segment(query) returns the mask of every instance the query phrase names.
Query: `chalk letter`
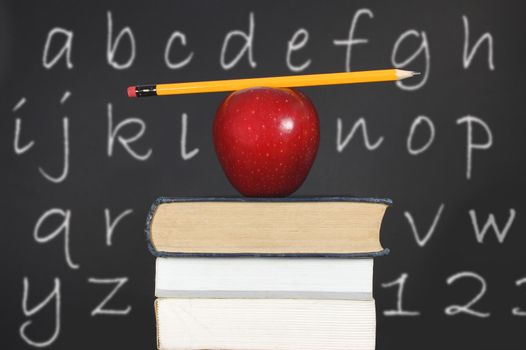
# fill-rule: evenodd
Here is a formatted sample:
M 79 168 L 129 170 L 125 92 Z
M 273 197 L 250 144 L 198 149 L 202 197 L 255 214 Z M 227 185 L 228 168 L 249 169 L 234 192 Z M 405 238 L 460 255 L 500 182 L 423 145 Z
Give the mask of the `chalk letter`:
M 516 316 L 520 316 L 525 317 L 526 315 L 526 311 L 520 309 L 520 307 L 514 307 L 512 310 L 512 314 Z M 523 279 L 520 279 L 515 282 L 516 286 L 520 286 L 525 283 L 526 283 L 526 278 L 521 278 Z
M 112 104 L 108 103 L 107 107 L 108 119 L 108 147 L 107 151 L 110 158 L 113 154 L 114 142 L 116 137 L 121 144 L 128 152 L 131 156 L 138 160 L 143 161 L 147 160 L 151 156 L 152 152 L 151 148 L 145 153 L 141 155 L 137 153 L 133 150 L 129 144 L 134 142 L 141 138 L 145 131 L 146 127 L 144 121 L 138 118 L 128 118 L 122 121 L 113 129 L 113 119 Z M 126 138 L 122 136 L 117 136 L 120 130 L 126 126 L 132 124 L 139 125 L 139 131 L 133 136 Z
M 371 144 L 368 136 L 366 122 L 363 117 L 358 119 L 358 120 L 353 126 L 350 132 L 342 143 L 342 122 L 341 118 L 337 118 L 337 138 L 336 142 L 337 150 L 340 154 L 344 150 L 347 145 L 351 140 L 358 128 L 361 128 L 365 147 L 369 150 L 374 150 L 380 146 L 383 141 L 383 136 L 381 136 L 377 139 L 375 143 Z
M 467 16 L 463 15 L 462 18 L 464 27 L 465 39 L 464 37 L 463 55 L 462 60 L 464 69 L 468 69 L 477 51 L 483 43 L 485 41 L 487 41 L 488 49 L 488 65 L 490 70 L 492 71 L 495 69 L 493 59 L 493 38 L 491 34 L 487 32 L 479 38 L 471 50 L 469 52 L 469 22 Z
M 390 310 L 386 310 L 383 312 L 384 316 L 416 316 L 420 315 L 420 311 L 408 311 L 403 309 L 402 302 L 403 291 L 405 286 L 405 283 L 408 277 L 408 273 L 402 273 L 399 278 L 391 282 L 380 284 L 384 288 L 388 288 L 393 286 L 398 285 L 396 309 Z
M 68 265 L 71 269 L 78 269 L 79 265 L 74 263 L 71 258 L 70 253 L 69 239 L 70 235 L 70 231 L 71 211 L 69 210 L 64 211 L 64 210 L 57 208 L 52 208 L 44 213 L 38 220 L 34 228 L 33 235 L 34 239 L 39 243 L 46 243 L 58 236 L 63 230 L 64 234 L 64 250 L 66 261 Z M 55 215 L 61 216 L 63 219 L 62 223 L 52 232 L 44 237 L 40 237 L 39 233 L 41 225 L 50 217 Z
M 69 168 L 69 125 L 68 118 L 64 116 L 63 121 L 63 152 L 64 156 L 62 173 L 57 177 L 53 177 L 48 174 L 40 167 L 39 168 L 40 173 L 48 180 L 54 183 L 59 183 L 65 180 L 68 174 Z M 71 94 L 70 91 L 66 91 L 61 99 L 60 103 L 64 104 Z
M 111 11 L 107 11 L 107 21 L 108 25 L 107 40 L 107 52 L 106 50 L 107 60 L 108 64 L 118 70 L 128 69 L 133 64 L 135 57 L 136 50 L 135 43 L 135 39 L 131 29 L 127 26 L 122 29 L 117 36 L 114 42 L 112 37 L 113 35 L 113 22 L 112 15 Z M 119 46 L 120 42 L 124 35 L 128 36 L 130 44 L 130 55 L 127 61 L 123 63 L 116 62 L 114 58 L 117 50 Z
M 253 46 L 255 23 L 254 17 L 254 13 L 250 11 L 249 20 L 249 32 L 247 35 L 244 31 L 236 30 L 230 31 L 226 36 L 223 42 L 221 53 L 220 60 L 221 65 L 224 70 L 228 70 L 235 66 L 245 53 L 246 52 L 248 53 L 248 57 L 249 63 L 252 68 L 255 68 L 257 64 L 253 59 Z M 225 61 L 226 52 L 231 38 L 237 36 L 243 39 L 245 43 L 243 47 L 234 58 L 234 59 L 229 62 Z
M 466 149 L 467 155 L 467 162 L 466 177 L 468 180 L 471 178 L 472 158 L 472 151 L 476 149 L 483 150 L 489 149 L 492 145 L 493 141 L 492 133 L 488 125 L 481 119 L 474 116 L 468 115 L 461 118 L 457 119 L 456 125 L 457 124 L 467 123 L 467 145 Z M 473 143 L 473 130 L 472 123 L 474 122 L 481 126 L 484 130 L 487 136 L 487 140 L 485 143 L 481 143 L 477 144 Z
M 192 151 L 188 152 L 186 150 L 186 144 L 188 124 L 188 117 L 186 113 L 183 113 L 182 116 L 181 138 L 180 142 L 181 150 L 181 156 L 183 160 L 188 160 L 192 158 L 198 154 L 199 150 L 198 148 L 194 148 Z
M 69 170 L 69 121 L 67 117 L 63 117 L 63 164 L 62 171 L 60 175 L 56 177 L 50 175 L 40 167 L 39 168 L 40 173 L 48 180 L 54 183 L 59 183 L 64 181 L 67 177 Z
M 34 145 L 34 141 L 32 140 L 22 147 L 20 143 L 21 119 L 22 118 L 15 118 L 15 133 L 13 145 L 14 150 L 16 155 L 18 155 L 22 154 L 26 152 Z M 15 112 L 19 110 L 26 102 L 26 98 L 22 97 L 13 108 L 11 112 Z
M 299 28 L 295 33 L 287 45 L 287 52 L 286 59 L 287 65 L 290 70 L 294 72 L 299 72 L 305 70 L 311 63 L 311 59 L 309 59 L 300 65 L 296 65 L 292 64 L 291 60 L 291 56 L 293 51 L 297 51 L 305 46 L 309 39 L 309 34 L 307 30 L 303 28 Z
M 480 282 L 481 288 L 478 294 L 474 298 L 464 305 L 452 305 L 448 306 L 445 310 L 446 315 L 451 316 L 455 315 L 459 313 L 465 313 L 477 317 L 481 318 L 485 318 L 490 316 L 489 312 L 485 313 L 476 311 L 471 308 L 476 302 L 480 300 L 485 293 L 487 288 L 484 278 L 476 273 L 468 271 L 464 271 L 451 276 L 447 279 L 446 283 L 450 285 L 458 279 L 463 278 L 472 278 Z
M 19 333 L 22 339 L 30 346 L 41 348 L 52 345 L 59 336 L 61 325 L 60 313 L 61 305 L 60 282 L 59 278 L 54 278 L 54 289 L 44 300 L 31 309 L 28 306 L 29 282 L 28 278 L 24 276 L 23 283 L 23 287 L 22 308 L 23 312 L 26 317 L 31 317 L 37 313 L 47 305 L 54 299 L 55 307 L 55 327 L 53 333 L 49 339 L 42 341 L 34 341 L 26 334 L 26 330 L 33 322 L 32 320 L 28 320 L 21 325 L 19 329 Z
M 132 209 L 128 209 L 123 212 L 115 218 L 113 222 L 111 220 L 111 216 L 109 208 L 104 210 L 105 215 L 106 229 L 106 242 L 107 246 L 111 246 L 112 244 L 112 239 L 113 233 L 115 228 L 122 219 L 127 216 L 131 214 L 133 211 Z
M 354 34 L 357 23 L 361 15 L 366 14 L 370 19 L 374 18 L 373 12 L 367 8 L 362 8 L 357 11 L 354 16 L 351 22 L 349 33 L 347 39 L 336 39 L 332 41 L 335 46 L 346 46 L 346 70 L 347 72 L 351 71 L 351 57 L 352 49 L 351 51 L 353 45 L 361 44 L 365 44 L 369 42 L 369 40 L 364 38 L 354 38 Z
M 22 97 L 16 104 L 12 109 L 12 112 L 16 112 L 17 111 L 22 107 L 24 106 L 27 101 L 25 97 Z
M 420 238 L 415 224 L 412 215 L 407 211 L 404 212 L 404 215 L 409 223 L 416 241 L 419 246 L 422 247 L 427 243 L 433 234 L 436 226 L 441 216 L 442 212 L 444 208 L 443 202 L 439 207 L 439 208 L 434 218 L 432 223 L 424 237 Z
M 422 30 L 419 34 L 414 28 L 403 33 L 397 40 L 394 45 L 391 57 L 391 61 L 394 67 L 399 68 L 403 68 L 407 66 L 412 62 L 423 52 L 425 59 L 425 67 L 424 72 L 422 75 L 422 79 L 418 83 L 411 85 L 407 85 L 401 80 L 396 82 L 397 86 L 402 89 L 408 91 L 412 91 L 417 90 L 423 86 L 427 82 L 430 70 L 430 52 L 426 32 Z M 421 43 L 418 49 L 413 54 L 403 61 L 399 61 L 397 58 L 397 53 L 400 46 L 404 40 L 411 36 L 421 39 Z
M 24 146 L 20 146 L 20 141 L 21 122 L 21 118 L 16 118 L 15 121 L 15 132 L 14 143 L 13 143 L 15 154 L 19 155 L 24 153 L 28 151 L 34 144 L 34 141 L 32 140 L 25 145 Z
M 73 37 L 73 32 L 59 27 L 55 27 L 48 33 L 44 48 L 42 59 L 42 63 L 45 69 L 50 69 L 58 62 L 61 57 L 65 55 L 66 62 L 66 66 L 68 69 L 72 69 L 73 65 L 71 61 L 71 56 Z M 54 37 L 59 34 L 65 36 L 65 40 L 59 52 L 50 60 L 48 56 L 51 43 Z
M 164 57 L 166 65 L 171 69 L 179 69 L 189 64 L 194 54 L 193 52 L 189 53 L 186 58 L 180 61 L 175 63 L 170 60 L 170 53 L 173 43 L 177 38 L 181 42 L 182 46 L 186 46 L 186 37 L 184 33 L 178 31 L 174 31 L 168 40 L 165 49 Z
M 435 131 L 434 124 L 431 119 L 425 116 L 418 116 L 412 123 L 407 141 L 407 146 L 408 152 L 412 155 L 417 155 L 426 151 L 430 147 L 434 140 L 435 135 Z M 417 149 L 413 149 L 412 142 L 413 138 L 416 128 L 424 121 L 428 126 L 430 135 L 428 141 L 424 145 Z
M 124 284 L 128 281 L 128 277 L 120 277 L 116 278 L 103 279 L 95 278 L 88 278 L 88 283 L 101 284 L 115 284 L 115 286 L 102 302 L 97 305 L 91 312 L 91 316 L 100 315 L 127 315 L 131 310 L 131 306 L 129 305 L 124 309 L 105 309 L 106 304 L 107 304 Z
M 501 231 L 497 225 L 494 215 L 490 213 L 481 231 L 479 226 L 475 210 L 470 210 L 469 213 L 475 234 L 478 243 L 483 243 L 486 234 L 490 227 L 492 227 L 498 239 L 499 243 L 503 243 L 514 220 L 516 212 L 512 207 L 509 211 L 510 213 L 507 221 L 503 229 Z

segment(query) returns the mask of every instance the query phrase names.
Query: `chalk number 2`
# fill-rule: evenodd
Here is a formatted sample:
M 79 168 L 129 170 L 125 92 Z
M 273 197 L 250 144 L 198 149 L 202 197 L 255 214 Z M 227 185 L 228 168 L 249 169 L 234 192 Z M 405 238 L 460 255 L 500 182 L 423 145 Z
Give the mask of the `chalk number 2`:
M 480 283 L 480 290 L 470 301 L 463 305 L 451 305 L 445 308 L 445 314 L 451 316 L 456 315 L 460 313 L 464 313 L 481 318 L 485 318 L 490 316 L 490 312 L 481 312 L 473 310 L 471 307 L 480 300 L 487 290 L 487 286 L 485 281 L 483 277 L 476 273 L 468 271 L 464 271 L 453 275 L 448 278 L 446 282 L 449 285 L 460 279 L 470 278 L 474 279 Z

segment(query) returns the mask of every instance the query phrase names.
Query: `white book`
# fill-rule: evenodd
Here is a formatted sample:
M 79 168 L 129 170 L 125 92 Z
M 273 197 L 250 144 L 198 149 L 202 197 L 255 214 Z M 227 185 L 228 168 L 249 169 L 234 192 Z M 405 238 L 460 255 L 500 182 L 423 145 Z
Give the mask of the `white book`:
M 155 296 L 160 297 L 195 298 L 270 298 L 337 299 L 372 300 L 373 258 L 351 259 L 325 258 L 237 258 L 156 258 Z
M 158 298 L 155 304 L 157 324 L 157 349 L 166 350 L 222 349 L 239 350 L 375 350 L 375 300 L 311 300 L 289 299 L 194 299 Z

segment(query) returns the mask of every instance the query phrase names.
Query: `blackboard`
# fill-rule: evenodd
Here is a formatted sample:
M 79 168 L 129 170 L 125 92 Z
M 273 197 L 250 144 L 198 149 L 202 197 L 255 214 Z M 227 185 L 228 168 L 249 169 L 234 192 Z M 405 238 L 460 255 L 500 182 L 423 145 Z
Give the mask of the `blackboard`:
M 277 1 L 167 1 L 149 2 L 130 0 L 97 2 L 3 1 L 0 5 L 1 156 L 2 178 L 1 330 L 0 347 L 14 349 L 45 347 L 56 349 L 150 349 L 155 347 L 153 305 L 154 258 L 147 252 L 143 230 L 148 205 L 158 196 L 206 196 L 237 195 L 222 173 L 211 143 L 211 127 L 216 108 L 227 93 L 128 100 L 124 95 L 128 84 L 204 80 L 398 67 L 422 72 L 421 76 L 402 83 L 302 88 L 317 106 L 321 122 L 320 151 L 309 177 L 296 195 L 349 195 L 391 197 L 395 203 L 386 215 L 381 240 L 393 253 L 376 261 L 374 285 L 378 319 L 377 349 L 524 349 L 526 335 L 525 185 L 526 120 L 523 115 L 525 69 L 524 15 L 526 7 L 522 2 L 473 1 L 450 2 L 432 1 Z M 222 57 L 222 48 L 229 33 L 231 38 Z

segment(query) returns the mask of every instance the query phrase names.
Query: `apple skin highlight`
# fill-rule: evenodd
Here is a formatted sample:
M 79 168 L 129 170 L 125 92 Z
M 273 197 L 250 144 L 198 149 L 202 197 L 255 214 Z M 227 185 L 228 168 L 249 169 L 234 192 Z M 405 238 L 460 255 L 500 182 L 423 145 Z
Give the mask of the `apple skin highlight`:
M 250 197 L 283 197 L 294 193 L 303 183 L 311 168 L 318 150 L 320 135 L 318 115 L 313 103 L 302 93 L 294 89 L 255 87 L 232 92 L 221 104 L 217 110 L 213 125 L 213 141 L 219 161 L 229 181 L 242 195 Z

